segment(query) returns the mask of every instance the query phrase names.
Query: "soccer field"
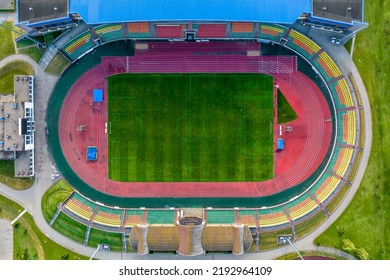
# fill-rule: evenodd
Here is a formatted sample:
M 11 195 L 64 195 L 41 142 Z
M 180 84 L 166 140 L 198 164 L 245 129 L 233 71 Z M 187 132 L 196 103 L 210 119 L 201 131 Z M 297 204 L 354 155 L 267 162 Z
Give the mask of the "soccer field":
M 109 154 L 108 164 L 109 178 L 117 181 L 134 182 L 207 182 L 262 181 L 273 177 L 273 80 L 271 76 L 255 74 L 124 74 L 109 77 L 108 84 Z

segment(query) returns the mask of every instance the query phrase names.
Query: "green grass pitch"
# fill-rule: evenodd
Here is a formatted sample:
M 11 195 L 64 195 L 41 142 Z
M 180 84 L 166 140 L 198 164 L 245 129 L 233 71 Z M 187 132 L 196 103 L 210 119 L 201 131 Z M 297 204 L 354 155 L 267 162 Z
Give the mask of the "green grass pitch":
M 132 182 L 212 182 L 262 181 L 273 177 L 273 80 L 271 76 L 256 74 L 123 74 L 110 77 L 108 81 L 109 157 L 109 178 L 117 181 Z

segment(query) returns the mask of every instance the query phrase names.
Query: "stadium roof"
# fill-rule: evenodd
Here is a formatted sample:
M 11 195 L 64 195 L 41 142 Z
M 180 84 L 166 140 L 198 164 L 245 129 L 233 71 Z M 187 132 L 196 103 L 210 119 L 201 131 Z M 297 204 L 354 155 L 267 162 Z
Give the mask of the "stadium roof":
M 243 21 L 262 22 L 293 23 L 304 12 L 311 13 L 312 9 L 312 0 L 223 0 L 70 0 L 70 5 L 69 12 L 79 14 L 87 23 L 92 24 L 116 22 L 159 21 L 200 20 L 211 21 Z

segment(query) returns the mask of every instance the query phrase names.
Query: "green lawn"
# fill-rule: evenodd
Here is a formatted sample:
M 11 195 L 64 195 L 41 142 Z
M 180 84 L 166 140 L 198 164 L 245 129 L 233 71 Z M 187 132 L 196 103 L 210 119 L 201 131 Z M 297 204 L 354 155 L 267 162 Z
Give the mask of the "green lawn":
M 1 40 L 0 47 L 0 60 L 7 56 L 14 54 L 15 54 L 15 48 L 12 36 L 11 31 L 5 28 L 0 26 L 0 36 Z M 5 25 L 9 27 L 12 27 L 12 23 L 6 22 Z
M 28 47 L 32 46 L 36 44 L 34 41 L 28 39 L 24 39 L 22 40 L 16 41 L 16 47 L 19 48 Z
M 298 116 L 287 100 L 279 89 L 277 91 L 277 103 L 278 107 L 277 111 L 278 120 L 278 124 L 284 124 L 292 121 L 296 119 L 297 119 Z
M 34 177 L 28 178 L 16 178 L 14 175 L 14 161 L 12 160 L 0 160 L 0 183 L 2 183 L 6 185 L 11 188 L 18 190 L 24 190 L 29 188 L 33 185 L 34 181 Z
M 56 32 L 51 32 L 44 35 L 46 46 L 47 47 L 49 47 L 56 38 L 62 34 L 62 31 L 54 31 Z
M 24 54 L 29 56 L 35 60 L 38 63 L 41 58 L 43 55 L 45 51 L 45 49 L 44 48 L 38 49 L 34 44 L 34 46 L 23 48 L 18 50 L 18 53 Z
M 93 228 L 91 228 L 88 242 L 88 246 L 96 248 L 98 244 L 110 244 L 110 250 L 113 251 L 119 251 L 119 252 L 123 251 L 122 235 L 121 233 L 109 232 L 104 231 Z
M 273 114 L 273 80 L 270 76 L 254 74 L 174 74 L 154 75 L 127 74 L 109 77 L 108 111 L 109 117 L 109 178 L 119 181 L 259 181 L 273 178 L 273 136 L 272 132 Z
M 365 83 L 371 105 L 373 124 L 372 128 L 373 134 L 373 139 L 371 155 L 365 175 L 360 187 L 353 200 L 341 217 L 315 241 L 318 245 L 335 247 L 342 250 L 344 240 L 350 240 L 357 248 L 366 249 L 371 259 L 390 259 L 390 221 L 389 217 L 390 211 L 390 148 L 390 100 L 389 96 L 390 88 L 390 81 L 388 77 L 390 72 L 390 55 L 388 48 L 390 37 L 383 34 L 390 34 L 390 12 L 382 13 L 390 10 L 390 0 L 383 1 L 365 1 L 365 19 L 369 24 L 369 28 L 358 35 L 355 43 L 354 60 Z
M 64 202 L 67 197 L 73 192 L 73 190 L 63 178 L 62 180 L 60 180 L 51 187 L 44 195 L 42 199 L 42 212 L 44 216 L 46 221 L 49 223 L 56 212 L 60 203 Z
M 60 212 L 60 213 L 53 224 L 53 228 L 60 233 L 65 236 L 66 236 L 71 239 L 82 244 L 83 244 L 85 237 L 86 232 L 87 230 L 87 226 L 76 221 L 71 218 L 62 212 Z

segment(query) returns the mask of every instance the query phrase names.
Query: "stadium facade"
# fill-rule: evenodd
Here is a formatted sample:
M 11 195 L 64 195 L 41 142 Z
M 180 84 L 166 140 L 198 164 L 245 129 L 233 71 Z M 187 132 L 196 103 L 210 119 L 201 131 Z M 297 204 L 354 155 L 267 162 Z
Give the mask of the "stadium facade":
M 234 22 L 275 23 L 289 26 L 295 23 L 299 23 L 331 32 L 343 43 L 350 39 L 355 33 L 367 27 L 364 21 L 364 0 L 264 0 L 260 1 L 254 0 L 237 1 L 231 0 L 222 1 L 216 0 L 198 0 L 184 1 L 162 0 L 52 0 L 41 1 L 17 0 L 17 26 L 34 35 L 66 29 L 70 28 L 84 22 L 91 26 L 106 23 L 141 22 L 149 22 L 153 24 L 177 24 L 190 22 L 227 23 Z M 196 38 L 202 39 L 200 35 L 195 33 Z

